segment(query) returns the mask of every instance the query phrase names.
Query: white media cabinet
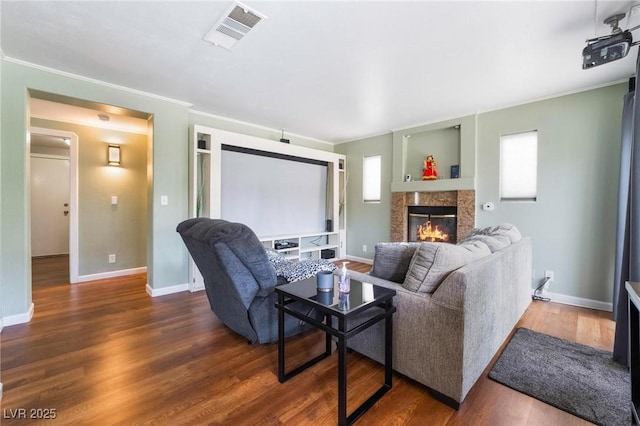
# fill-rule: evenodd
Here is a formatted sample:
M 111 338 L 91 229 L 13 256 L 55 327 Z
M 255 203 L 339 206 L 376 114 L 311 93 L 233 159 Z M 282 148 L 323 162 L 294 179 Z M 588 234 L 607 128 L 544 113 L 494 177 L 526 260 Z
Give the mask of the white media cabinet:
M 322 250 L 334 250 L 336 257 L 331 258 L 334 259 L 340 254 L 340 237 L 339 232 L 323 232 L 318 233 L 291 235 L 287 235 L 264 237 L 259 238 L 265 247 L 275 249 L 282 254 L 288 259 L 293 260 L 320 259 Z M 285 242 L 296 243 L 295 247 L 276 249 L 276 243 Z

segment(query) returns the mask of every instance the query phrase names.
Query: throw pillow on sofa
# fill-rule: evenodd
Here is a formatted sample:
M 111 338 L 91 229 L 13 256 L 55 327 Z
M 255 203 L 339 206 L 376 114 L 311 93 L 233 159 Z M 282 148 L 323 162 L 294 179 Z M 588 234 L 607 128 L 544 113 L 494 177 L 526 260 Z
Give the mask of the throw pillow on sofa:
M 492 253 L 500 250 L 510 245 L 511 241 L 507 235 L 499 234 L 493 235 L 476 235 L 471 237 L 467 240 L 465 242 L 479 241 L 487 245 L 491 252 Z
M 458 244 L 461 244 L 468 240 L 477 235 L 490 235 L 493 229 L 492 227 L 487 227 L 483 228 L 475 228 L 468 234 L 463 238 L 458 241 Z
M 415 252 L 408 269 L 405 280 L 402 285 L 407 289 L 415 292 L 428 293 L 433 293 L 449 273 L 477 259 L 490 255 L 491 252 L 487 245 L 479 241 L 473 240 L 458 245 L 443 243 L 433 243 L 429 242 L 421 243 Z
M 416 249 L 421 243 L 383 243 L 375 244 L 375 249 L 373 265 L 370 275 L 380 278 L 399 283 L 403 282 L 412 258 Z
M 491 230 L 490 235 L 504 235 L 508 237 L 510 241 L 510 243 L 514 243 L 520 240 L 522 237 L 521 233 L 515 225 L 507 223 L 503 223 L 495 227 Z

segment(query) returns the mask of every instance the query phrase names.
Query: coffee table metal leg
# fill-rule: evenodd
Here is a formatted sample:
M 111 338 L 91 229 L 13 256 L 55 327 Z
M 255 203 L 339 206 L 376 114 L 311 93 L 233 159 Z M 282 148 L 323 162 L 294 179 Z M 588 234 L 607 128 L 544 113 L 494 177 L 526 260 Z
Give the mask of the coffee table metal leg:
M 385 379 L 384 384 L 391 388 L 392 386 L 392 346 L 393 338 L 392 340 L 393 332 L 393 315 L 388 315 L 385 320 Z M 393 302 L 391 298 L 386 304 L 386 310 L 389 311 L 393 309 Z
M 278 378 L 280 383 L 283 383 L 285 379 L 285 344 L 284 321 L 284 316 L 285 314 L 282 308 L 284 305 L 284 297 L 282 294 L 278 294 L 278 304 L 282 307 L 278 309 Z
M 343 333 L 345 332 L 345 322 L 344 318 L 339 318 L 339 330 L 342 335 L 338 337 L 337 349 L 338 351 L 338 423 L 340 426 L 344 426 L 348 424 L 347 419 L 347 384 L 346 363 L 347 351 L 346 340 Z
M 332 339 L 331 335 L 327 332 L 325 332 L 325 353 L 328 355 L 332 354 L 331 353 L 331 347 Z M 325 315 L 325 324 L 327 327 L 331 327 L 331 318 L 333 318 L 329 315 Z

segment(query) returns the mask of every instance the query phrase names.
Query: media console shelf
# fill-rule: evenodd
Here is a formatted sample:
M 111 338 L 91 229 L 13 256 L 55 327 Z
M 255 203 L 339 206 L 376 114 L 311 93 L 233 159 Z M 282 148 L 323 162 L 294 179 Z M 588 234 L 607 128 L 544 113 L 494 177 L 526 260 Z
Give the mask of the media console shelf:
M 260 237 L 259 239 L 266 248 L 272 248 L 281 253 L 289 260 L 322 259 L 322 250 L 333 250 L 336 257 L 339 253 L 340 241 L 340 237 L 338 232 L 319 232 L 314 233 L 291 235 L 287 235 Z M 293 243 L 292 247 L 277 248 L 277 243 L 287 243 Z M 336 258 L 335 256 L 328 260 Z

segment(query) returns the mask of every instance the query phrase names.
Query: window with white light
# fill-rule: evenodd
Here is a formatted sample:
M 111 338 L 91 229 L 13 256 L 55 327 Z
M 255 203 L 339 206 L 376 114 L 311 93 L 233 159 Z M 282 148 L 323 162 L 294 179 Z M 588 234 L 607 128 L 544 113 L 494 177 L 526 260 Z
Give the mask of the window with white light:
M 381 194 L 381 155 L 375 155 L 373 156 L 367 156 L 363 157 L 363 200 L 365 203 L 370 202 L 380 202 Z
M 504 135 L 500 136 L 500 201 L 536 201 L 537 195 L 537 131 L 531 131 L 514 134 Z

